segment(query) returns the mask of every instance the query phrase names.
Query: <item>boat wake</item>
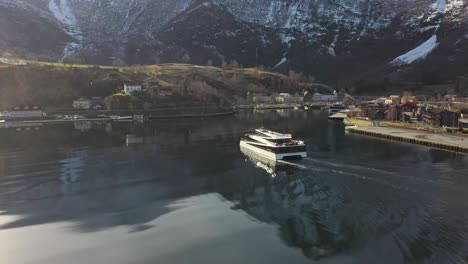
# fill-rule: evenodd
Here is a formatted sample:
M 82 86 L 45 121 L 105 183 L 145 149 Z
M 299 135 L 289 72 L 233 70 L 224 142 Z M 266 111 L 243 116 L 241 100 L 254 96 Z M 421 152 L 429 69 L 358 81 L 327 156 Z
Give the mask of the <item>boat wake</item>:
M 291 166 L 302 169 L 309 169 L 306 166 L 296 163 L 288 161 L 282 160 L 278 160 L 277 162 L 281 164 L 283 164 Z
M 356 170 L 365 171 L 369 171 L 378 173 L 383 174 L 391 175 L 395 175 L 395 173 L 393 172 L 388 171 L 375 168 L 348 164 L 342 163 L 338 163 L 322 160 L 315 159 L 307 157 L 302 160 L 307 161 L 314 164 L 318 164 L 325 165 L 337 168 L 344 168 Z

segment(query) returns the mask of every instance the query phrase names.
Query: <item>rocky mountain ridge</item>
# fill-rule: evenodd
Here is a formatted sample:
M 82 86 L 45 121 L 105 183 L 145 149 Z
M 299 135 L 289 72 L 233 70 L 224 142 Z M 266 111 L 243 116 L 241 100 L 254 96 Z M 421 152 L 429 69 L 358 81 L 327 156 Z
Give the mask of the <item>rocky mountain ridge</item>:
M 387 1 L 375 0 L 241 0 L 36 0 L 0 0 L 0 13 L 11 17 L 0 24 L 0 47 L 3 53 L 34 59 L 38 58 L 56 61 L 68 60 L 96 64 L 151 64 L 163 62 L 177 62 L 220 65 L 234 62 L 246 66 L 260 65 L 280 71 L 295 70 L 329 83 L 337 82 L 338 86 L 349 86 L 353 82 L 373 76 L 392 78 L 414 79 L 414 68 L 426 72 L 438 71 L 438 67 L 456 69 L 450 72 L 441 71 L 440 78 L 446 80 L 462 74 L 465 70 L 468 50 L 468 3 L 464 0 L 391 0 Z M 32 23 L 35 27 L 25 27 L 24 23 Z M 408 68 L 410 77 L 402 75 Z M 30 38 L 36 34 L 41 35 L 34 39 Z

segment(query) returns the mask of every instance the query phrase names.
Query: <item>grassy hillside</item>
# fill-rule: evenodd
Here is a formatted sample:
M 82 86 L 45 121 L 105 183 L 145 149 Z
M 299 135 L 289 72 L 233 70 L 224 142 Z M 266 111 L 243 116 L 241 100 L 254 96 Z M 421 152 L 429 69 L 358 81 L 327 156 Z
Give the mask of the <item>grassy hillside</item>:
M 120 67 L 34 62 L 27 61 L 22 65 L 3 65 L 0 69 L 0 109 L 5 109 L 19 104 L 24 105 L 38 105 L 46 109 L 70 108 L 73 99 L 80 96 L 93 97 L 91 96 L 107 97 L 119 93 L 123 88 L 123 83 L 134 84 L 141 84 L 145 87 L 152 87 L 148 92 L 130 100 L 137 103 L 140 108 L 144 102 L 148 108 L 163 103 L 173 103 L 208 102 L 222 105 L 236 103 L 242 103 L 248 93 L 268 93 L 285 92 L 296 93 L 305 89 L 314 90 L 327 90 L 328 86 L 312 83 L 303 83 L 301 75 L 292 73 L 288 76 L 259 69 L 233 68 L 222 68 L 207 66 L 199 66 L 184 64 L 168 64 L 132 67 Z M 175 95 L 168 98 L 158 98 L 157 91 L 161 89 L 170 90 Z

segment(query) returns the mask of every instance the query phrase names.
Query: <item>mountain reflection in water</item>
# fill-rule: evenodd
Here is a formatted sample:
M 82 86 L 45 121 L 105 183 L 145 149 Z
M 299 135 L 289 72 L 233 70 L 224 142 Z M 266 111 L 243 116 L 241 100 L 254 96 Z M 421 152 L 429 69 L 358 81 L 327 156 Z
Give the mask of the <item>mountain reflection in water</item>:
M 285 263 L 277 256 L 294 257 L 292 262 L 319 261 L 341 263 L 464 263 L 468 254 L 467 234 L 468 158 L 457 154 L 352 135 L 345 135 L 341 124 L 327 121 L 327 115 L 312 111 L 243 112 L 236 116 L 220 119 L 164 121 L 146 124 L 112 123 L 86 123 L 86 129 L 77 124 L 45 126 L 38 130 L 22 131 L 0 129 L 0 244 L 7 233 L 54 223 L 70 223 L 72 228 L 64 232 L 72 237 L 76 234 L 87 234 L 91 240 L 97 239 L 99 233 L 121 228 L 128 234 L 152 234 L 150 242 L 156 245 L 177 236 L 187 249 L 194 246 L 192 239 L 198 237 L 197 247 L 199 252 L 180 252 L 180 262 L 197 262 L 193 254 L 202 254 L 204 261 L 215 261 L 213 251 L 207 244 L 226 245 L 237 257 L 243 257 L 253 263 Z M 271 163 L 239 150 L 239 139 L 241 135 L 260 126 L 292 134 L 306 140 L 309 158 L 292 162 Z M 174 231 L 170 221 L 162 221 L 178 212 L 186 212 L 188 208 L 198 208 L 190 211 L 194 219 L 184 232 Z M 231 245 L 236 239 L 253 241 L 266 247 L 277 248 L 275 252 L 251 252 L 243 243 Z M 175 262 L 174 254 L 163 259 L 150 249 L 138 263 L 159 262 Z M 204 236 L 186 237 L 200 225 L 216 227 Z M 102 258 L 101 253 L 92 253 L 90 262 Z M 21 245 L 27 245 L 28 239 L 17 236 Z M 241 227 L 251 231 L 231 233 Z M 223 242 L 214 243 L 215 233 Z M 52 249 L 44 255 L 58 254 Z M 305 260 L 294 255 L 298 250 Z M 270 231 L 277 239 L 272 241 Z M 282 250 L 277 243 L 287 247 Z M 255 239 L 249 233 L 255 231 Z

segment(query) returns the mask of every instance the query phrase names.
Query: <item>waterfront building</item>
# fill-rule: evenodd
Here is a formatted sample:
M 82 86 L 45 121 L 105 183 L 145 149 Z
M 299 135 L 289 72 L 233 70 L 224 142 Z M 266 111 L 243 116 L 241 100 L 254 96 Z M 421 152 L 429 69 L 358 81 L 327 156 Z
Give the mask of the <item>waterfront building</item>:
M 17 106 L 12 109 L 13 110 L 0 112 L 0 117 L 3 119 L 15 119 L 36 118 L 40 118 L 44 116 L 45 115 L 43 111 L 37 106 L 32 107 L 26 106 L 23 107 Z
M 449 110 L 445 109 L 441 114 L 441 126 L 450 127 L 457 127 L 458 123 L 459 118 L 460 120 L 461 115 L 459 110 Z
M 296 103 L 300 103 L 304 102 L 304 96 L 293 96 L 288 93 L 280 93 L 275 99 L 276 102 L 281 104 Z
M 400 110 L 400 111 L 405 112 L 415 112 L 419 109 L 418 108 L 417 104 L 413 103 L 404 103 L 406 104 L 402 104 L 399 106 Z
M 378 104 L 387 104 L 386 102 L 388 98 L 384 97 L 381 97 L 374 100 L 374 102 Z
M 84 97 L 80 97 L 80 98 L 73 101 L 73 108 L 76 109 L 84 109 L 82 110 L 90 109 L 92 104 L 92 101 Z
M 324 102 L 337 101 L 338 97 L 336 93 L 330 94 L 323 94 L 316 92 L 318 93 L 314 93 L 313 98 L 314 101 L 319 102 Z
M 385 120 L 390 121 L 396 121 L 400 120 L 400 116 L 401 112 L 400 111 L 399 106 L 395 105 L 391 105 L 385 112 Z
M 362 113 L 363 117 L 366 117 L 373 120 L 381 120 L 385 119 L 386 115 L 387 108 L 383 105 L 381 104 L 372 103 L 368 103 L 361 106 Z
M 456 100 L 459 96 L 456 94 L 447 94 L 444 96 L 444 100 L 447 101 L 456 101 Z
M 142 90 L 142 86 L 140 85 L 132 85 L 124 84 L 124 92 L 126 93 L 141 92 Z
M 273 103 L 273 101 L 272 96 L 264 95 L 260 94 L 258 95 L 254 95 L 253 100 L 254 103 L 263 104 L 269 103 Z
M 399 95 L 390 95 L 388 99 L 389 100 L 391 100 L 391 103 L 389 104 L 399 104 L 401 101 L 401 96 Z
M 435 127 L 456 127 L 461 116 L 461 114 L 459 110 L 451 110 L 440 108 L 434 108 L 424 111 L 422 114 L 424 123 L 431 125 Z
M 418 100 L 416 96 L 403 96 L 400 101 L 401 104 L 412 103 L 417 104 L 418 102 Z

